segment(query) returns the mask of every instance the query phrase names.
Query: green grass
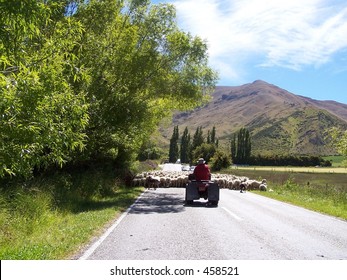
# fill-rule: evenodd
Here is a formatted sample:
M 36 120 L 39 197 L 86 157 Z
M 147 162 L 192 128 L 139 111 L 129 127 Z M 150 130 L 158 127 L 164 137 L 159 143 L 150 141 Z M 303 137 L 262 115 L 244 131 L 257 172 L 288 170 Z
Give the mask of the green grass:
M 128 208 L 143 190 L 142 188 L 131 188 L 123 186 L 117 179 L 113 173 L 100 171 L 92 171 L 72 175 L 65 173 L 46 178 L 36 179 L 29 184 L 15 185 L 10 188 L 1 190 L 0 197 L 0 259 L 44 260 L 69 259 L 86 245 L 95 235 L 100 234 L 109 223 L 117 218 L 121 212 Z
M 254 191 L 257 193 L 268 197 L 286 202 L 312 210 L 341 218 L 347 220 L 347 174 L 339 173 L 323 173 L 301 172 L 290 172 L 273 170 L 231 169 L 226 172 L 228 172 L 240 176 L 246 176 L 253 179 L 267 179 L 268 191 L 266 192 Z
M 345 157 L 343 156 L 326 156 L 325 158 L 324 156 L 324 160 L 328 160 L 332 162 L 332 167 L 345 167 L 345 164 L 344 166 L 343 162 L 345 159 Z
M 144 189 L 125 187 L 113 170 L 101 169 L 94 169 L 85 171 L 76 170 L 35 179 L 29 182 L 1 182 L 0 195 L 0 259 L 24 259 L 39 260 L 70 259 L 91 241 L 93 237 L 102 233 L 106 226 L 116 219 L 121 213 L 130 206 Z M 254 179 L 266 178 L 268 182 L 268 189 L 272 189 L 272 191 L 257 193 L 347 220 L 347 174 L 337 173 L 292 172 L 275 170 L 256 170 L 250 168 L 246 169 L 230 169 L 225 172 Z

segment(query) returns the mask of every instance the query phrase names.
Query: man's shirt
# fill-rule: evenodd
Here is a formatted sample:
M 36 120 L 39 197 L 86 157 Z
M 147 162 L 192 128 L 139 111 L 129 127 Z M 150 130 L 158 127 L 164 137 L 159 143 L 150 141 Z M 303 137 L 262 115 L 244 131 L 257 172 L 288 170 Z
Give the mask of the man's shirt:
M 200 164 L 196 166 L 194 170 L 195 179 L 198 180 L 210 180 L 210 175 L 211 175 L 209 167 L 205 164 Z

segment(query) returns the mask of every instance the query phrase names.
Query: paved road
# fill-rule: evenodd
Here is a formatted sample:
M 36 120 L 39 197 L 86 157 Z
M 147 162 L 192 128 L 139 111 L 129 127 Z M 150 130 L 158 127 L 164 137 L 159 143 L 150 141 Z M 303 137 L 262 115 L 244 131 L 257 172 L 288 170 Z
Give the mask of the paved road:
M 184 189 L 171 188 L 146 191 L 129 212 L 96 249 L 90 250 L 81 258 L 97 259 L 165 260 L 233 259 L 242 260 L 282 260 L 293 259 L 300 260 L 331 259 L 335 260 L 347 259 L 347 222 L 329 216 L 323 215 L 247 192 L 245 193 L 223 189 L 220 195 L 221 199 L 218 208 L 206 207 L 204 200 L 197 201 L 191 206 L 184 206 Z

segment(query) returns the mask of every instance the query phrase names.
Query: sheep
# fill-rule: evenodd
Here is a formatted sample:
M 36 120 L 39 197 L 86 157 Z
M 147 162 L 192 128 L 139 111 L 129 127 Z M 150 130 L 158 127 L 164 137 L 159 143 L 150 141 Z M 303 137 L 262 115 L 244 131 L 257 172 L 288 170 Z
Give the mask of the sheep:
M 155 170 L 157 171 L 145 172 L 136 175 L 133 179 L 131 183 L 135 186 L 143 186 L 149 188 L 147 189 L 153 188 L 155 189 L 159 187 L 163 188 L 174 187 L 179 188 L 183 188 L 189 183 L 188 177 L 191 172 L 187 171 L 171 171 Z M 211 180 L 212 181 L 219 184 L 220 188 L 224 188 L 245 191 L 248 189 L 252 190 L 254 189 L 267 190 L 266 183 L 265 179 L 260 182 L 244 177 L 227 174 L 212 173 Z
M 158 177 L 150 175 L 150 176 L 146 178 L 146 185 L 148 189 L 154 188 L 152 189 L 156 190 L 158 186 L 159 188 L 160 181 L 160 177 Z
M 252 190 L 260 189 L 259 188 L 261 184 L 266 184 L 266 179 L 264 179 L 260 182 L 261 181 L 251 180 L 247 180 L 246 183 L 247 189 Z
M 241 184 L 241 180 L 239 179 L 235 179 L 233 182 L 233 189 L 239 189 L 239 188 Z

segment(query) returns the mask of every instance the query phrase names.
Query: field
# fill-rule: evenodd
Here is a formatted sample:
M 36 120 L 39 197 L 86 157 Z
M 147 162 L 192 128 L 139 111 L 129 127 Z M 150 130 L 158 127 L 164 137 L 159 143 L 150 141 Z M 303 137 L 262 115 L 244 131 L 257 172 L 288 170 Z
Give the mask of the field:
M 268 192 L 263 192 L 257 191 L 257 193 L 265 196 L 287 202 L 313 210 L 341 218 L 347 220 L 347 174 L 345 168 L 316 168 L 294 167 L 234 167 L 226 171 L 239 176 L 245 176 L 254 179 L 267 179 Z
M 233 166 L 232 169 L 243 170 L 265 171 L 287 172 L 302 173 L 322 173 L 335 174 L 333 173 L 346 174 L 347 176 L 347 168 L 343 167 L 305 167 L 279 166 L 272 166 L 274 167 L 268 166 Z

